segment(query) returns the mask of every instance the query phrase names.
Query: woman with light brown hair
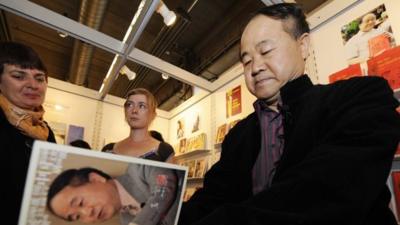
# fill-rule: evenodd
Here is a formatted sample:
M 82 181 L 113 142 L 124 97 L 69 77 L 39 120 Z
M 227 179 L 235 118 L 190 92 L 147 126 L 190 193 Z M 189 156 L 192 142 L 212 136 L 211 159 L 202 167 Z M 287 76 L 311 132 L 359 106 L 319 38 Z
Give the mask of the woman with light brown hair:
M 128 93 L 124 107 L 126 121 L 130 127 L 130 133 L 128 137 L 118 142 L 114 145 L 113 152 L 117 154 L 125 155 L 166 162 L 172 162 L 172 158 L 174 155 L 174 151 L 171 145 L 165 142 L 161 142 L 150 135 L 149 127 L 156 116 L 157 101 L 153 95 L 148 90 L 141 88 L 136 89 L 133 89 Z

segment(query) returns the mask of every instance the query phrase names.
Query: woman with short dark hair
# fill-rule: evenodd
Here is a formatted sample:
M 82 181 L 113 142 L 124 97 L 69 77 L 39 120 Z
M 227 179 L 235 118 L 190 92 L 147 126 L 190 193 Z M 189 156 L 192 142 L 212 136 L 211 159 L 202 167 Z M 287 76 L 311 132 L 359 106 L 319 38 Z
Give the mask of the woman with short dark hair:
M 4 180 L 8 183 L 2 187 L 2 202 L 5 206 L 6 212 L 3 212 L 10 224 L 17 224 L 31 152 L 31 148 L 34 140 L 40 140 L 44 141 L 55 142 L 55 138 L 53 133 L 43 118 L 44 111 L 42 105 L 44 101 L 47 88 L 47 71 L 43 63 L 36 52 L 31 48 L 23 44 L 12 42 L 0 42 L 0 140 L 2 152 L 2 161 L 1 165 L 7 168 L 3 169 L 5 176 Z

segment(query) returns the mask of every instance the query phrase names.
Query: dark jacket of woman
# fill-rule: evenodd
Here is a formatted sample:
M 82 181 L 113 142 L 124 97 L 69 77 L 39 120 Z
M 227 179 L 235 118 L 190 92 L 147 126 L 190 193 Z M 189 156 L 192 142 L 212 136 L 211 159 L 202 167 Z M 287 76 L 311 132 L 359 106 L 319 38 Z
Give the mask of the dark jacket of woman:
M 9 123 L 1 108 L 0 111 L 0 140 L 2 176 L 2 191 L 1 195 L 3 207 L 3 215 L 4 221 L 9 221 L 8 224 L 17 224 L 21 205 L 27 172 L 33 143 L 33 139 L 21 133 L 19 130 Z M 47 141 L 56 143 L 55 138 L 53 133 L 49 127 L 49 134 Z

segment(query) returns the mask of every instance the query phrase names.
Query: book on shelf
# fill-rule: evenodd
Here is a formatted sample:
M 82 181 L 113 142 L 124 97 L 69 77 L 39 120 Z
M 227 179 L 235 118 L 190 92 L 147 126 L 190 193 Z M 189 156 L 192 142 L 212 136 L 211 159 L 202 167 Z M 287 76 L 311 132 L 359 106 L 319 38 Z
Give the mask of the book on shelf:
M 195 177 L 196 165 L 195 160 L 192 160 L 185 162 L 184 166 L 185 164 L 188 168 L 188 178 L 193 178 Z
M 187 149 L 186 146 L 187 148 L 187 142 L 186 138 L 181 138 L 183 139 L 180 139 L 179 143 L 179 147 L 178 152 L 179 154 L 183 154 L 186 153 Z
M 392 194 L 392 198 L 394 198 L 394 204 L 392 204 L 392 208 L 394 212 L 397 216 L 397 219 L 400 215 L 400 171 L 393 171 L 391 174 L 391 178 L 392 182 L 391 187 Z
M 370 57 L 374 57 L 378 55 L 391 48 L 390 39 L 390 37 L 389 36 L 385 34 L 381 34 L 368 40 L 368 44 Z
M 216 141 L 214 142 L 218 143 L 222 143 L 227 131 L 227 124 L 225 123 L 221 125 L 220 125 L 217 130 Z
M 205 173 L 207 169 L 207 159 L 205 158 L 200 158 L 202 159 L 198 159 L 196 160 L 195 177 L 198 178 L 203 178 Z

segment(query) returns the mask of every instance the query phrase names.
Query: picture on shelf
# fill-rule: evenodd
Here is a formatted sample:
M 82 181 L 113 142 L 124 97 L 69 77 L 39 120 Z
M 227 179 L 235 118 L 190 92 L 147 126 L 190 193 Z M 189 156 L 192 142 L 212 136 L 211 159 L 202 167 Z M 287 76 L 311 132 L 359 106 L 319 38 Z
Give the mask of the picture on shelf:
M 220 125 L 217 130 L 217 133 L 215 142 L 218 143 L 222 143 L 227 132 L 227 125 L 226 123 L 221 125 Z
M 346 58 L 349 64 L 354 64 L 367 61 L 370 58 L 374 57 L 395 46 L 396 45 L 387 11 L 385 5 L 383 4 L 370 11 L 343 26 L 341 30 L 341 36 L 343 41 Z
M 199 130 L 200 124 L 200 118 L 199 114 L 197 114 L 196 119 L 193 124 L 192 131 L 192 133 L 194 133 Z
M 192 139 L 192 145 L 190 149 L 187 151 L 201 150 L 206 148 L 206 135 L 205 133 L 201 133 L 201 134 L 195 136 L 189 139 Z
M 177 137 L 178 139 L 184 137 L 184 135 L 185 123 L 183 119 L 181 119 L 177 121 Z
M 208 168 L 207 167 L 207 159 L 205 158 L 201 158 L 203 159 L 198 159 L 196 160 L 195 177 L 198 178 L 203 178 L 205 173 Z
M 122 204 L 116 204 L 101 216 L 102 225 L 122 224 L 124 225 L 130 223 L 141 224 L 145 221 L 155 219 L 154 224 L 164 223 L 177 224 L 186 181 L 187 169 L 181 166 L 137 158 L 111 154 L 106 154 L 95 151 L 83 151 L 77 148 L 65 145 L 36 141 L 33 146 L 18 225 L 37 224 L 62 225 L 67 224 L 81 224 L 81 221 L 64 221 L 72 215 L 66 214 L 64 210 L 73 210 L 74 206 L 63 199 L 73 198 L 76 193 L 85 194 L 86 204 L 97 204 L 100 208 L 104 202 L 96 200 L 95 196 L 99 196 L 105 190 L 115 192 L 111 195 L 117 197 L 121 191 L 130 196 L 137 205 L 133 205 L 132 211 L 122 212 Z M 156 197 L 160 212 L 153 212 L 152 208 L 144 207 L 154 200 L 153 196 L 162 193 L 163 197 Z M 73 179 L 76 174 L 87 177 L 84 184 L 69 184 L 66 180 Z M 92 191 L 89 187 L 95 187 L 97 191 Z M 110 187 L 120 187 L 117 189 L 110 189 Z
M 180 140 L 179 143 L 179 151 L 178 149 L 179 154 L 183 154 L 187 152 L 186 151 L 187 143 L 186 138 L 184 138 Z
M 188 168 L 188 178 L 193 178 L 195 177 L 196 165 L 195 160 L 192 160 L 185 162 L 184 166 L 185 164 Z

